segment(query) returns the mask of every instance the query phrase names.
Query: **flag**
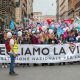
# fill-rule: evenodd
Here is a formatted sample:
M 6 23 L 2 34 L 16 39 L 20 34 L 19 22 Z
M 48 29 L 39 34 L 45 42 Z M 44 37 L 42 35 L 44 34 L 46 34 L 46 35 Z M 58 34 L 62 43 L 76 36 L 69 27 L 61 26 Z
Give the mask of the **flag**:
M 10 22 L 9 29 L 13 30 L 14 28 L 14 22 L 13 18 Z

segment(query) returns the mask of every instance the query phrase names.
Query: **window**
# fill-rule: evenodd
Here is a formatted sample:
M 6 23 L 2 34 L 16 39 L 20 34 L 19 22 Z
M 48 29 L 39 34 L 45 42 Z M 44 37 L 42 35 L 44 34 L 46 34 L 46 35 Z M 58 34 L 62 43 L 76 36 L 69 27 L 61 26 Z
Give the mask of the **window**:
M 80 1 L 75 5 L 75 9 L 77 9 L 80 5 Z
M 16 7 L 19 7 L 20 5 L 20 0 L 17 2 L 16 3 Z
M 61 4 L 60 3 L 60 8 L 65 2 L 65 0 L 63 0 Z

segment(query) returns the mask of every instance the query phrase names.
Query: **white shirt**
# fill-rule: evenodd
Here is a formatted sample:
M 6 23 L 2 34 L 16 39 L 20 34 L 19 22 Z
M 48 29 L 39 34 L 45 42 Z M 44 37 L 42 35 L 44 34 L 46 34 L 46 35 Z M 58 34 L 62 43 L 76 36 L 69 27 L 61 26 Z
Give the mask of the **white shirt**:
M 10 46 L 13 46 L 14 44 L 14 39 L 10 39 Z

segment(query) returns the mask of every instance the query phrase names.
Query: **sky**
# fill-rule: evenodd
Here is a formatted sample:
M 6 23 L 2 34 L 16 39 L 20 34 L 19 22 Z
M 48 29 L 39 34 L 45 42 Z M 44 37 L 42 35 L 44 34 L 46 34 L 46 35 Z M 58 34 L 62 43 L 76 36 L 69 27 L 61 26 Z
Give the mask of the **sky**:
M 44 16 L 45 15 L 56 15 L 56 0 L 34 0 L 33 7 L 33 11 L 36 12 L 42 12 Z

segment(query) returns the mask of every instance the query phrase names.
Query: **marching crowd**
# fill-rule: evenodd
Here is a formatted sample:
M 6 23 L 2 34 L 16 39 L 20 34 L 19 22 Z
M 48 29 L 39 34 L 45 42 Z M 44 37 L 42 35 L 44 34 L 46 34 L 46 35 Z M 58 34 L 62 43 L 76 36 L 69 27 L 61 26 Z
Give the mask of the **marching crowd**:
M 16 37 L 18 44 L 38 44 L 36 45 L 41 44 L 55 44 L 53 45 L 58 44 L 67 44 L 65 43 L 69 44 L 72 43 L 76 43 L 80 42 L 80 31 L 75 27 L 79 27 L 79 24 L 75 25 L 74 24 L 73 26 L 71 22 L 72 27 L 72 28 L 69 27 L 71 26 L 65 23 L 65 25 L 63 24 L 64 25 L 59 24 L 57 27 L 53 24 L 56 24 L 54 22 L 50 22 L 50 20 L 46 21 L 48 22 L 48 26 L 42 26 L 41 24 L 38 26 L 31 28 L 24 30 L 26 29 L 21 30 L 5 31 L 7 30 L 3 31 L 0 31 L 0 44 L 6 44 L 7 39 L 8 37 L 7 36 L 8 31 L 9 32 L 14 36 L 12 37 Z M 2 67 L 7 67 L 7 64 L 4 64 L 3 62 Z M 24 66 L 27 64 L 19 64 Z M 44 64 L 46 63 L 42 64 L 42 65 L 46 65 Z M 33 64 L 36 65 L 38 64 Z M 77 23 L 76 21 L 75 23 Z M 63 64 L 65 64 L 64 62 Z M 27 65 L 29 65 L 28 63 Z
M 62 33 L 59 38 L 56 32 L 55 32 L 51 34 L 50 35 L 47 31 L 47 33 L 43 32 L 37 33 L 33 33 L 23 32 L 23 34 L 20 38 L 19 36 L 18 43 L 19 44 L 63 44 L 71 42 L 76 43 L 76 42 L 80 42 L 80 30 L 78 33 L 76 30 L 72 30 L 68 32 L 67 33 L 66 39 Z M 2 32 L 1 34 L 0 32 L 0 44 L 5 44 L 5 43 L 7 39 L 7 33 L 6 32 Z M 13 36 L 16 36 L 16 33 L 15 32 L 11 34 L 15 35 Z

